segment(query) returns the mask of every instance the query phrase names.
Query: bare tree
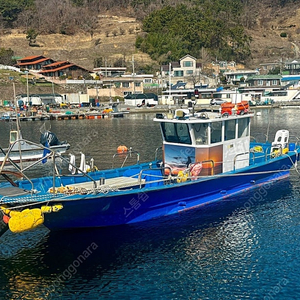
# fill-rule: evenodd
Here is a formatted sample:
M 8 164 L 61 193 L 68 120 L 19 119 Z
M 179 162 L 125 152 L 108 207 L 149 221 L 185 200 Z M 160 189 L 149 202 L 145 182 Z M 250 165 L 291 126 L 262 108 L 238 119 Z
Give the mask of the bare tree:
M 126 32 L 124 28 L 121 27 L 120 30 L 120 35 L 125 35 L 125 31 Z
M 35 22 L 32 11 L 27 9 L 26 9 L 19 14 L 17 22 L 18 22 L 19 26 L 21 26 L 20 25 L 25 27 L 26 31 L 30 28 L 35 27 Z
M 95 30 L 97 29 L 98 24 L 98 20 L 96 14 L 94 17 L 91 13 L 88 8 L 85 8 L 81 10 L 82 19 L 81 22 L 81 27 L 82 29 L 90 34 L 91 39 L 93 38 Z
M 41 32 L 49 33 L 53 33 L 74 34 L 78 26 L 82 21 L 81 8 L 74 7 L 70 1 L 71 0 L 49 0 L 46 2 L 42 0 L 36 0 L 36 7 L 40 7 L 35 13 L 36 25 L 35 27 Z
M 198 60 L 202 65 L 204 69 L 211 61 L 211 58 L 209 53 L 203 46 L 200 51 L 200 57 L 202 57 Z
M 194 88 L 195 88 L 196 85 L 199 81 L 200 83 L 200 74 L 192 74 L 187 77 L 187 81 L 192 83 Z

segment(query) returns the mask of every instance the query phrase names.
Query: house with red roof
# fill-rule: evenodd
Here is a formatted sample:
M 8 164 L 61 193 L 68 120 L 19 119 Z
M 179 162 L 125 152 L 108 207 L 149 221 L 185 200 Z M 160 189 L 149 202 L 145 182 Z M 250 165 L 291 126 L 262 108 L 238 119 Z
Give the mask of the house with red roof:
M 53 59 L 45 57 L 40 55 L 41 56 L 30 56 L 22 58 L 17 60 L 17 66 L 21 69 L 25 69 L 34 71 L 38 71 L 38 73 L 44 76 L 51 77 L 57 77 L 64 76 L 74 78 L 79 78 L 85 74 L 90 73 L 90 71 L 73 63 L 66 61 L 54 61 Z
M 41 70 L 44 65 L 50 64 L 54 62 L 54 60 L 50 58 L 39 55 L 40 56 L 30 56 L 22 58 L 17 60 L 17 64 L 20 69 L 35 70 Z
M 45 75 L 43 76 L 56 77 L 65 76 L 73 78 L 77 78 L 85 74 L 90 73 L 90 71 L 75 64 L 67 61 L 58 61 L 47 65 L 44 65 L 39 73 L 40 74 Z

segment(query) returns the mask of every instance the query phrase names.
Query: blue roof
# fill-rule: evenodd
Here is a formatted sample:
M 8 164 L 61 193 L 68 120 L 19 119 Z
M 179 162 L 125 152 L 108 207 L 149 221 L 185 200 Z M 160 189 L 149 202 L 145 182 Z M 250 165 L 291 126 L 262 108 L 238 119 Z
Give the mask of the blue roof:
M 292 76 L 283 76 L 281 79 L 281 81 L 296 81 L 300 80 L 300 75 L 294 75 Z

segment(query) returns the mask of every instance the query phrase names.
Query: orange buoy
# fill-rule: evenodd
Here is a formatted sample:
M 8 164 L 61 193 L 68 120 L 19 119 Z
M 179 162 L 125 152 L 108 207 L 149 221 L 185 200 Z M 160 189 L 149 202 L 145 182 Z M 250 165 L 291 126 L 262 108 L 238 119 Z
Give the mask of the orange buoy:
M 120 145 L 119 147 L 118 145 L 117 152 L 120 153 L 124 153 L 128 151 L 128 148 L 124 145 Z
M 3 219 L 4 223 L 8 224 L 10 217 L 6 215 L 3 215 Z

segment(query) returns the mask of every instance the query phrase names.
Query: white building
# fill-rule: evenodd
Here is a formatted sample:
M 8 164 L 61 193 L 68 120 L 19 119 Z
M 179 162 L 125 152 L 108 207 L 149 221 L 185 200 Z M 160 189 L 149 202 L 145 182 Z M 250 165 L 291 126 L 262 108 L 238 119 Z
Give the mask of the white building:
M 177 62 L 172 62 L 167 65 L 163 65 L 161 68 L 161 80 L 162 80 L 161 84 L 165 87 L 169 86 L 169 82 L 172 85 L 177 83 L 178 81 L 182 81 L 187 83 L 186 88 L 194 88 L 195 84 L 200 84 L 201 78 L 201 64 L 197 63 L 197 59 L 190 55 L 186 55 Z
M 238 71 L 234 71 L 224 72 L 223 74 L 226 78 L 228 84 L 239 85 L 241 81 L 242 77 L 245 81 L 248 77 L 251 77 L 255 75 L 259 75 L 259 70 L 236 70 Z

